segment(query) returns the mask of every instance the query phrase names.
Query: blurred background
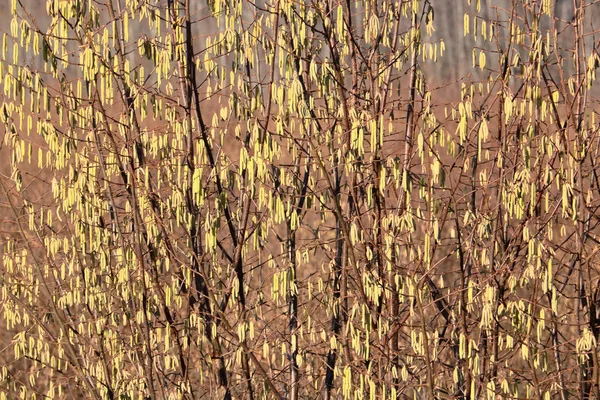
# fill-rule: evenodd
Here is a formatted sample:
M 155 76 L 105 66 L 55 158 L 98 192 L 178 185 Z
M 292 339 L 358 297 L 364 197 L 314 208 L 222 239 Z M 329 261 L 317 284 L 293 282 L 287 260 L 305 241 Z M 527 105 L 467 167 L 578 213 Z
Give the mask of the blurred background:
M 478 16 L 478 22 L 485 20 L 507 24 L 510 17 L 508 10 L 512 9 L 512 4 L 527 3 L 532 2 L 541 4 L 543 0 L 431 0 L 430 3 L 434 11 L 434 25 L 435 31 L 429 41 L 436 42 L 442 39 L 447 47 L 441 61 L 435 63 L 426 61 L 429 83 L 445 84 L 462 79 L 485 79 L 486 71 L 481 72 L 472 65 L 472 51 L 474 47 L 490 52 L 497 51 L 496 44 L 479 36 L 475 38 L 473 34 L 474 17 Z M 557 41 L 564 58 L 568 59 L 573 47 L 573 28 L 569 23 L 574 17 L 573 0 L 551 0 L 555 17 L 554 23 L 559 34 Z M 597 33 L 600 26 L 600 1 L 588 1 L 589 6 L 585 8 L 585 21 L 586 31 L 593 33 L 585 37 L 586 55 L 588 55 L 597 48 L 600 37 Z M 210 12 L 205 0 L 192 1 L 193 13 L 201 23 L 194 24 L 195 34 L 200 35 L 214 33 L 219 30 L 213 18 L 207 18 Z M 46 0 L 19 0 L 42 28 L 49 24 L 46 9 Z M 2 0 L 0 4 L 0 32 L 10 32 L 11 14 L 11 0 Z M 131 21 L 130 30 L 132 35 L 144 35 L 139 30 L 140 26 L 136 21 Z M 551 19 L 545 18 L 539 23 L 542 32 L 550 27 Z M 465 35 L 465 14 L 469 14 L 469 34 Z M 488 53 L 488 65 L 494 65 L 493 54 Z M 260 0 L 254 3 L 260 7 L 264 0 Z M 158 3 L 164 3 L 164 1 L 154 1 Z M 437 78 L 439 82 L 432 82 Z M 568 69 L 570 65 L 564 65 Z

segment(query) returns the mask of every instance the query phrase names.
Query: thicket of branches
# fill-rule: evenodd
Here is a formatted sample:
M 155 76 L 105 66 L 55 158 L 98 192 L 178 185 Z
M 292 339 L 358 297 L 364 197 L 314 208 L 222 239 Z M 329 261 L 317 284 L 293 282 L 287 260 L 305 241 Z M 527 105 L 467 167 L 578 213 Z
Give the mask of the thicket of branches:
M 188 399 L 205 398 L 283 399 L 318 398 L 368 399 L 600 398 L 600 369 L 597 339 L 600 331 L 599 124 L 591 91 L 600 57 L 593 45 L 595 30 L 585 19 L 595 1 L 573 0 L 574 18 L 569 22 L 555 19 L 555 1 L 513 1 L 511 7 L 465 14 L 460 36 L 473 36 L 485 44 L 471 49 L 473 73 L 448 83 L 429 75 L 425 65 L 444 57 L 445 42 L 433 38 L 436 14 L 445 13 L 428 0 L 209 1 L 197 12 L 193 0 L 47 0 L 48 23 L 42 25 L 20 0 L 11 0 L 13 19 L 2 43 L 0 69 L 2 140 L 0 301 L 4 344 L 0 349 L 0 398 Z M 219 27 L 213 34 L 196 34 L 209 20 Z

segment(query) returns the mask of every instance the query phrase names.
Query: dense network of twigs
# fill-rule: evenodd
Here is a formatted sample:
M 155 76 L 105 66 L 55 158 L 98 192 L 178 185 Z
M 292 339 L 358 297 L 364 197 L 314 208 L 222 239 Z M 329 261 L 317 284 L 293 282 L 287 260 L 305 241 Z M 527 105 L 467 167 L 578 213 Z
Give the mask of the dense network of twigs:
M 429 0 L 207 0 L 47 0 L 45 11 L 26 7 L 18 0 L 11 0 L 12 20 L 0 47 L 0 116 L 3 128 L 0 165 L 1 294 L 0 398 L 185 399 L 427 399 L 600 398 L 600 365 L 597 340 L 600 329 L 600 219 L 599 122 L 592 93 L 598 57 L 590 15 L 596 1 L 573 0 L 573 18 L 568 22 L 555 17 L 555 0 L 504 1 L 480 14 L 480 0 L 471 0 L 458 31 L 473 59 L 468 74 L 448 82 L 427 72 L 445 53 L 444 35 L 435 35 L 435 14 L 445 13 Z

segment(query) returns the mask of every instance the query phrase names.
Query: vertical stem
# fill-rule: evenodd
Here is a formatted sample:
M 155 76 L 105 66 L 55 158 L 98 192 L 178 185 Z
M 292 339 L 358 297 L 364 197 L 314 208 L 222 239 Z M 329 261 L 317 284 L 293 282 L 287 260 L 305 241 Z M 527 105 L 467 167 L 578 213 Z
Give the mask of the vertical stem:
M 213 358 L 217 360 L 217 370 L 216 374 L 218 383 L 225 390 L 224 399 L 229 400 L 231 397 L 226 366 L 220 343 L 217 335 L 213 333 L 215 321 L 212 314 L 207 285 L 200 263 L 203 255 L 199 225 L 200 224 L 198 207 L 195 203 L 192 194 L 193 176 L 195 168 L 194 161 L 194 144 L 192 126 L 192 108 L 195 108 L 197 118 L 211 168 L 215 169 L 216 165 L 206 134 L 206 127 L 202 119 L 197 91 L 194 65 L 193 60 L 194 53 L 189 0 L 185 0 L 185 16 L 183 29 L 185 29 L 185 49 L 184 56 L 178 60 L 179 74 L 179 80 L 182 104 L 187 122 L 188 131 L 186 137 L 186 151 L 184 163 L 187 167 L 187 174 L 188 186 L 186 190 L 186 202 L 187 210 L 192 217 L 189 233 L 192 247 L 191 263 L 197 295 L 190 300 L 192 306 L 196 301 L 200 301 L 200 310 L 205 322 L 205 334 L 211 344 L 213 352 Z M 168 0 L 168 7 L 175 44 L 177 41 L 177 31 L 179 27 L 178 16 L 178 10 L 176 10 L 174 0 Z M 237 238 L 228 207 L 225 206 L 225 215 L 234 246 L 237 246 Z M 223 191 L 220 181 L 217 177 L 217 188 L 220 195 Z
M 412 157 L 414 120 L 414 109 L 416 97 L 417 64 L 417 60 L 420 43 L 420 36 L 419 32 L 414 32 L 415 37 L 412 44 L 410 67 L 410 91 L 406 115 L 406 124 L 404 149 L 403 174 L 405 174 L 407 180 L 409 179 L 408 172 L 410 165 L 410 161 Z M 399 205 L 402 210 L 406 209 L 407 195 L 407 187 L 401 191 L 400 201 Z M 412 10 L 411 30 L 416 31 L 418 30 L 417 19 L 417 10 Z M 403 183 L 408 186 L 408 181 Z
M 296 236 L 294 231 L 288 221 L 287 231 L 288 237 L 287 242 L 288 258 L 290 265 L 289 271 L 290 275 L 290 287 L 288 301 L 289 329 L 291 343 L 290 366 L 290 400 L 298 400 L 298 387 L 299 375 L 297 359 L 298 351 L 298 347 L 296 331 L 298 326 L 298 306 L 296 272 Z
M 343 265 L 344 241 L 342 235 L 341 221 L 336 217 L 336 253 L 334 261 L 333 301 L 333 312 L 331 322 L 331 327 L 333 335 L 337 337 L 341 329 L 340 310 L 340 304 L 341 284 Z M 327 356 L 326 365 L 325 390 L 325 394 L 324 399 L 329 400 L 331 397 L 331 390 L 333 389 L 334 373 L 337 356 L 337 349 L 330 349 Z M 338 181 L 336 172 L 336 181 Z M 336 197 L 339 195 L 336 192 Z
M 583 192 L 582 160 L 580 154 L 582 147 L 582 134 L 581 130 L 585 105 L 586 101 L 585 76 L 582 70 L 581 62 L 584 55 L 582 26 L 584 9 L 583 0 L 573 0 L 574 18 L 574 29 L 575 33 L 574 44 L 574 58 L 576 79 L 578 86 L 573 100 L 575 107 L 575 115 L 572 115 L 576 139 L 573 151 L 573 156 L 576 157 L 578 164 L 577 176 L 578 194 L 578 211 L 572 210 L 578 213 L 576 229 L 577 234 L 578 286 L 578 298 L 577 317 L 580 334 L 585 308 L 589 311 L 589 305 L 584 277 L 584 238 L 585 234 L 583 218 L 584 205 Z M 585 399 L 589 398 L 591 390 L 591 372 L 593 369 L 594 360 L 588 352 L 588 359 L 580 364 L 580 383 L 581 397 Z
M 298 352 L 298 338 L 297 334 L 298 324 L 298 295 L 297 278 L 296 274 L 297 270 L 296 247 L 296 232 L 288 221 L 287 230 L 288 240 L 287 247 L 290 266 L 290 289 L 288 301 L 289 328 L 291 344 L 290 375 L 290 400 L 298 400 L 299 396 L 299 369 L 297 360 Z M 307 157 L 307 163 L 297 204 L 295 208 L 298 220 L 301 221 L 301 214 L 305 201 L 308 188 L 310 168 L 309 167 L 311 158 Z
M 428 398 L 434 400 L 436 399 L 435 394 L 435 385 L 433 375 L 433 367 L 430 354 L 428 333 L 425 318 L 424 310 L 421 296 L 424 292 L 421 286 L 421 288 L 415 292 L 415 297 L 418 309 L 420 322 L 420 326 L 423 336 L 423 348 L 425 360 L 426 367 L 426 371 L 427 387 Z

